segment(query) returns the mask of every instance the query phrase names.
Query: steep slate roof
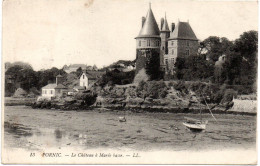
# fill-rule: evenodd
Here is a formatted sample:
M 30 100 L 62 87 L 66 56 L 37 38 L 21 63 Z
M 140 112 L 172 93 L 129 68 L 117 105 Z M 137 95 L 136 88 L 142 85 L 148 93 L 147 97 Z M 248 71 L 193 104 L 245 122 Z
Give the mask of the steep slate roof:
M 67 89 L 67 87 L 61 84 L 59 84 L 54 88 L 57 89 Z
M 57 86 L 54 82 L 53 84 L 49 84 L 41 88 L 44 89 L 53 89 Z
M 165 16 L 164 21 L 161 31 L 165 31 L 168 32 L 166 31 L 170 32 L 168 24 L 166 17 L 166 13 Z
M 170 36 L 169 40 L 174 39 L 183 39 L 194 40 L 198 40 L 189 23 L 187 22 L 178 22 L 178 23 L 174 30 L 170 35 Z
M 150 6 L 146 16 L 146 19 L 139 34 L 136 38 L 145 37 L 160 37 L 159 34 L 160 36 L 160 32 L 158 26 L 158 25 L 154 17 L 153 13 L 151 9 L 151 6 Z
M 53 84 L 49 84 L 41 88 L 44 89 L 66 89 L 66 86 L 65 86 L 61 84 L 56 85 L 54 82 Z

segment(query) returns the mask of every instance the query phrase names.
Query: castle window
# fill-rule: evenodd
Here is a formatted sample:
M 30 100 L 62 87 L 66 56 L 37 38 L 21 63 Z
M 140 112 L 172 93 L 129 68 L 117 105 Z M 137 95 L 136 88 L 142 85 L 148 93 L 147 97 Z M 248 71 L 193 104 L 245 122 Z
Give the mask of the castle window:
M 174 58 L 171 58 L 172 63 L 174 63 Z
M 162 47 L 162 50 L 164 50 L 164 47 Z
M 141 41 L 139 39 L 139 48 L 141 45 Z
M 150 40 L 147 40 L 147 46 L 150 46 Z
M 189 48 L 189 41 L 186 42 L 186 43 Z
M 160 46 L 160 43 L 157 39 L 156 44 L 156 46 Z
M 190 55 L 190 52 L 187 48 L 186 53 L 187 56 Z
M 172 49 L 172 55 L 174 55 L 174 49 Z
M 52 94 L 52 90 L 50 90 L 50 94 Z
M 165 59 L 166 69 L 168 69 L 168 59 Z
M 172 47 L 174 45 L 174 41 L 172 41 L 171 43 Z

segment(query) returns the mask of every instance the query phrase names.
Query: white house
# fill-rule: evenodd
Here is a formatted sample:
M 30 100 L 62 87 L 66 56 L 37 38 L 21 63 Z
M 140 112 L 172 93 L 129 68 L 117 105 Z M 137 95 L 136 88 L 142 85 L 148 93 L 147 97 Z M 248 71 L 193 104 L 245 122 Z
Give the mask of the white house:
M 42 88 L 42 96 L 48 98 L 54 97 L 55 95 L 55 87 L 58 85 L 54 84 L 49 84 L 43 87 Z
M 85 72 L 83 72 L 80 77 L 80 84 L 79 85 L 86 88 L 88 87 L 88 78 Z
M 57 76 L 56 77 L 56 83 L 49 84 L 43 87 L 42 88 L 42 97 L 45 98 L 49 98 L 62 95 L 67 89 L 67 87 L 66 87 L 61 83 L 62 81 L 62 77 L 63 76 L 59 75 Z

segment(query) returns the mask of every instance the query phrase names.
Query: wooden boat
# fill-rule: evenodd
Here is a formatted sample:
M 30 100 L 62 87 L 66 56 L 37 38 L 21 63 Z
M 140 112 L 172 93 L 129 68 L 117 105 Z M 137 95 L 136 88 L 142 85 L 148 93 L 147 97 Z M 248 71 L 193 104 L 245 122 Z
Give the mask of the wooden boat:
M 126 120 L 125 116 L 123 117 L 119 117 L 119 122 L 126 122 Z
M 206 129 L 206 126 L 208 122 L 207 120 L 205 121 L 195 119 L 186 117 L 185 116 L 186 122 L 183 122 L 183 125 L 187 127 L 185 128 L 187 128 L 192 131 L 202 131 Z
M 200 111 L 200 120 L 194 119 L 192 118 L 184 117 L 186 120 L 187 121 L 182 123 L 184 124 L 182 125 L 187 126 L 185 127 L 192 131 L 198 132 L 202 131 L 206 129 L 206 125 L 208 124 L 208 120 L 203 121 L 202 119 L 201 112 L 201 108 Z M 203 95 L 202 96 L 203 98 L 209 110 L 209 111 L 214 119 L 216 120 L 214 121 L 217 121 L 213 114 L 212 114 L 211 110 L 208 105 Z M 197 101 L 198 103 L 198 100 Z

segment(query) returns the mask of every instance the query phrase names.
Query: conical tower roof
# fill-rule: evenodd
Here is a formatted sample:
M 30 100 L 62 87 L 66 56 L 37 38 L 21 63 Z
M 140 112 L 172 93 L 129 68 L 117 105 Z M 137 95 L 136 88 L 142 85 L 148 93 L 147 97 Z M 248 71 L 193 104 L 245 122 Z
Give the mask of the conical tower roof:
M 156 21 L 154 17 L 153 13 L 151 9 L 151 6 L 149 6 L 149 9 L 146 16 L 146 19 L 139 34 L 136 38 L 145 37 L 158 37 L 159 39 L 160 32 Z
M 181 39 L 194 40 L 198 40 L 189 23 L 187 22 L 178 22 L 177 26 L 176 27 L 172 33 L 171 32 L 169 40 L 174 39 Z
M 166 13 L 165 12 L 165 16 L 163 25 L 161 31 L 170 32 L 168 24 L 166 17 Z

